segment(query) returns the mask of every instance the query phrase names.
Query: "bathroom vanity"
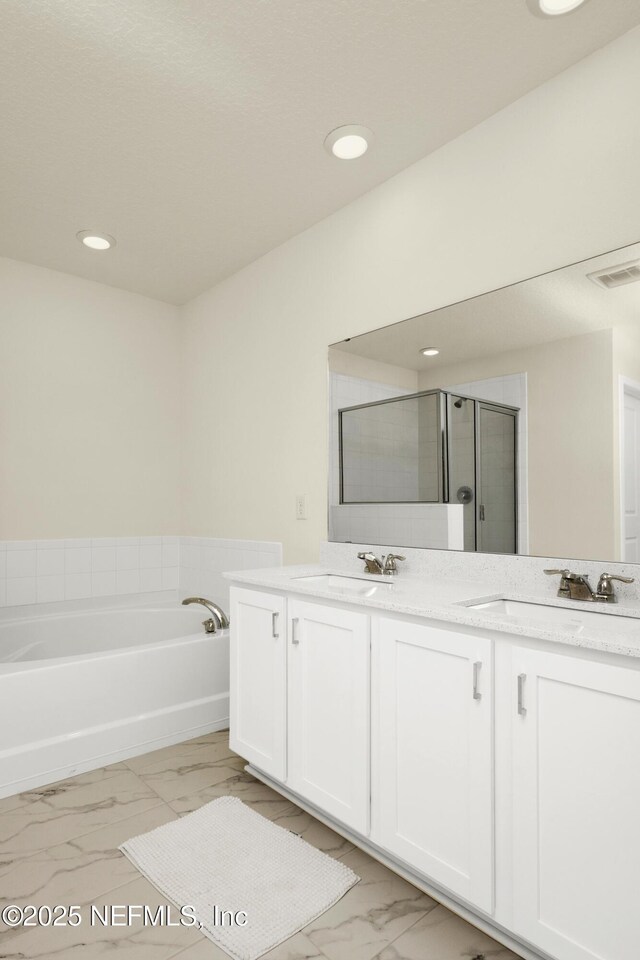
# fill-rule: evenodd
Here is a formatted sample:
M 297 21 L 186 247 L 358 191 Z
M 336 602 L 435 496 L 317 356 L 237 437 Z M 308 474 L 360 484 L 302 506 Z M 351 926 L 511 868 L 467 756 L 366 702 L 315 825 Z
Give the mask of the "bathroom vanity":
M 354 558 L 335 567 L 295 567 L 231 574 L 231 748 L 248 761 L 252 773 L 528 960 L 637 960 L 640 943 L 640 813 L 640 621 L 623 614 L 638 610 L 556 600 L 552 591 L 531 597 L 442 573 L 425 578 L 365 576 Z

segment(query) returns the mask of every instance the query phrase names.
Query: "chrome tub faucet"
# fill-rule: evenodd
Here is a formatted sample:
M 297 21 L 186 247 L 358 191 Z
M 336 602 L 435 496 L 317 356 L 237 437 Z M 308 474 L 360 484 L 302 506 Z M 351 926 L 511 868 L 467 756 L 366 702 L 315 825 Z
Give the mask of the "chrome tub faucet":
M 229 627 L 229 619 L 219 606 L 215 603 L 206 599 L 197 597 L 190 597 L 182 600 L 182 605 L 199 604 L 203 606 L 209 611 L 211 615 L 209 619 L 203 621 L 203 625 L 207 633 L 215 633 L 217 629 L 225 629 Z

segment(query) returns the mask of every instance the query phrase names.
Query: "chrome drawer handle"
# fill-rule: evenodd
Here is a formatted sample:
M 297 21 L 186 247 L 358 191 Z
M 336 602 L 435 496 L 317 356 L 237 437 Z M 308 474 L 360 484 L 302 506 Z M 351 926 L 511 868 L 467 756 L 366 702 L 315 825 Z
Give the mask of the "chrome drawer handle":
M 479 676 L 482 663 L 479 661 L 473 663 L 473 699 L 478 701 L 482 699 L 482 695 L 479 690 Z
M 524 697 L 526 674 L 522 673 L 517 676 L 517 711 L 520 716 L 525 716 L 527 711 L 524 702 Z
M 292 645 L 299 645 L 298 632 L 297 627 L 298 629 L 299 618 L 292 618 L 292 640 L 291 638 Z
M 277 625 L 279 613 L 274 611 L 272 614 L 272 637 L 275 639 L 279 638 L 279 633 L 277 630 Z

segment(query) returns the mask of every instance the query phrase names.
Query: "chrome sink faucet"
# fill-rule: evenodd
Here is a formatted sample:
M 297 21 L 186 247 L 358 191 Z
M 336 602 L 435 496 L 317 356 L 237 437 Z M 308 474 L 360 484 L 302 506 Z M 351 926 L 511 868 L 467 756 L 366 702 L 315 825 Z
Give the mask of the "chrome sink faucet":
M 208 620 L 203 621 L 203 625 L 207 633 L 215 633 L 217 629 L 225 629 L 229 627 L 229 619 L 219 606 L 212 601 L 196 597 L 189 597 L 182 600 L 182 605 L 199 604 L 204 606 L 212 614 Z
M 365 572 L 378 575 L 382 574 L 388 576 L 393 576 L 397 574 L 398 569 L 395 561 L 402 561 L 407 559 L 403 556 L 390 553 L 380 559 L 371 552 L 362 552 L 357 554 L 358 559 L 364 560 L 365 566 Z
M 625 583 L 633 583 L 635 578 L 628 578 L 604 573 L 600 576 L 596 590 L 592 589 L 586 574 L 579 574 L 573 573 L 567 569 L 545 569 L 544 573 L 548 575 L 559 575 L 561 578 L 557 596 L 568 599 L 591 602 L 601 602 L 616 603 L 617 598 L 611 581 L 619 581 Z

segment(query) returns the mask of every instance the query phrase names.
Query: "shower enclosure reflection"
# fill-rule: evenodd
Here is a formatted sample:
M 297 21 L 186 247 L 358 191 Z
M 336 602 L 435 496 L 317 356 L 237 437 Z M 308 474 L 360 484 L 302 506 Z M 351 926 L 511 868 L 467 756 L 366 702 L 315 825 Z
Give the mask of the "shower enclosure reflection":
M 450 504 L 447 514 L 447 546 L 459 549 L 506 553 L 517 553 L 517 427 L 518 409 L 499 403 L 489 403 L 477 398 L 435 390 L 338 409 L 340 505 L 370 504 L 373 517 L 383 504 L 424 504 Z M 335 511 L 334 523 L 350 519 L 346 511 Z M 434 521 L 435 513 L 425 513 L 425 524 Z

